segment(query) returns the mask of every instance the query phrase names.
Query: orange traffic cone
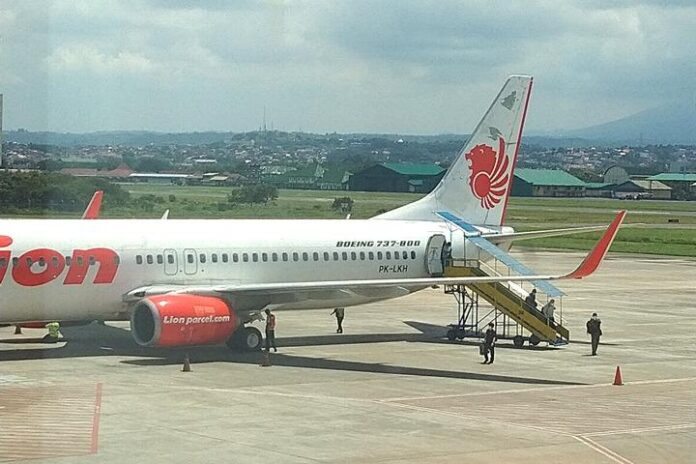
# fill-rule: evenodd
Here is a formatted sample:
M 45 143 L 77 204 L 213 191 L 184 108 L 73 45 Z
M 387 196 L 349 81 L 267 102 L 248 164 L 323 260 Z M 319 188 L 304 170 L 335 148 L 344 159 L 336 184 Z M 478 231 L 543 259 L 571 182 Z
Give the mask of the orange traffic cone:
M 623 384 L 621 371 L 619 366 L 617 366 L 615 374 L 615 378 L 613 384 L 615 386 L 622 386 Z
M 269 351 L 265 350 L 264 349 L 262 356 L 262 361 L 260 365 L 260 366 L 265 367 L 267 367 L 271 366 L 270 355 Z
M 190 361 L 188 353 L 186 353 L 184 357 L 182 372 L 191 372 Z

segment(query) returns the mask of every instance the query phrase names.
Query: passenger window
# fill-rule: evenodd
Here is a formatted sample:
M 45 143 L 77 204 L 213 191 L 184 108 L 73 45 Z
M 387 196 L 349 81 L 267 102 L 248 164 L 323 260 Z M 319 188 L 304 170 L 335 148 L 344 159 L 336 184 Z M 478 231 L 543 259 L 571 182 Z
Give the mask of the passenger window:
M 268 260 L 268 254 L 266 253 L 262 253 L 262 260 L 263 262 L 267 262 Z
M 224 263 L 228 263 L 229 259 L 229 257 L 227 253 L 223 253 L 221 256 L 223 264 Z
M 299 254 L 297 252 L 293 252 L 292 257 L 293 257 L 293 261 L 297 262 L 298 260 L 299 262 Z
M 390 251 L 386 251 L 385 254 L 387 260 L 391 259 L 391 253 Z
M 333 259 L 334 261 L 338 261 L 339 260 L 339 256 L 338 252 L 333 252 Z
M 137 255 L 136 258 L 136 263 L 139 265 L 143 264 L 143 259 L 141 255 Z M 190 262 L 192 262 L 192 259 L 190 259 Z M 189 257 L 190 258 L 191 258 L 190 254 Z
M 272 256 L 272 260 L 273 262 L 277 262 L 278 260 L 278 254 L 274 252 L 271 256 Z
M 77 258 L 77 265 L 79 266 L 83 266 L 84 262 L 84 261 L 83 257 L 79 256 Z M 31 260 L 28 260 L 29 264 L 30 266 L 31 264 Z
M 284 252 L 282 254 L 282 260 L 285 262 L 287 262 L 289 258 L 288 253 Z
M 400 258 L 399 253 L 398 251 L 394 251 L 393 255 L 395 260 L 398 260 Z
M 153 256 L 148 254 L 146 257 L 147 264 L 153 264 L 154 260 L 153 261 Z M 79 257 L 78 260 L 80 259 Z
M 247 262 L 249 261 L 249 257 L 247 253 L 243 253 L 242 256 L 242 258 L 243 262 Z
M 89 256 L 89 264 L 90 266 L 95 265 L 96 261 L 94 257 L 95 256 Z
M 319 261 L 319 253 L 317 252 L 313 252 L 313 260 L 315 261 Z
M 12 258 L 12 262 L 14 267 L 17 267 L 19 263 L 19 259 L 16 257 L 14 258 Z
M 31 258 L 26 258 L 26 260 L 25 260 L 28 267 L 31 267 L 33 264 L 33 262 Z M 80 259 L 82 259 L 81 257 Z
M 356 252 L 352 252 L 350 253 L 351 259 L 351 260 L 355 261 L 357 258 Z
M 382 260 L 383 259 L 383 255 L 381 251 L 378 251 L 377 254 L 377 258 L 378 260 Z
M 59 266 L 59 262 L 58 258 L 54 256 L 51 261 L 53 267 L 56 268 Z
M 324 251 L 323 256 L 324 261 L 329 261 L 330 259 L 330 254 L 327 252 L 325 252 Z
M 6 258 L 0 258 L 0 268 L 6 268 L 7 266 L 7 262 Z
M 402 256 L 404 260 L 407 260 L 409 255 L 407 251 L 403 251 Z
M 174 256 L 171 254 L 170 253 L 167 257 L 167 262 L 170 264 L 174 264 Z
M 72 257 L 68 256 L 66 256 L 65 259 L 66 266 L 70 266 L 72 262 Z M 14 259 L 13 262 L 14 264 Z M 139 262 L 138 264 L 140 264 Z
M 38 263 L 41 267 L 45 266 L 46 262 L 45 263 L 45 258 L 41 257 L 40 259 L 39 257 Z
M 415 251 L 411 251 L 411 259 L 415 260 L 416 258 L 416 253 Z
M 365 252 L 361 251 L 359 254 L 360 258 L 360 260 L 365 260 Z
M 119 263 L 120 265 L 120 257 L 116 255 L 117 256 L 114 256 L 113 260 L 114 264 L 118 265 Z
M 202 253 L 199 255 L 199 259 L 201 263 L 206 263 L 206 255 L 203 253 Z
M 374 260 L 374 254 L 371 250 L 368 254 L 369 260 Z
M 233 258 L 233 262 L 237 263 L 239 260 L 239 255 L 236 253 L 235 252 L 232 256 Z
M 258 253 L 252 253 L 252 258 L 253 262 L 258 262 L 258 257 L 259 259 Z
M 307 252 L 303 252 L 302 255 L 302 257 L 303 261 L 307 261 L 309 260 L 309 256 Z
M 347 252 L 342 252 L 342 259 L 343 261 L 347 261 L 348 260 L 348 256 Z
M 194 262 L 194 255 L 192 254 L 187 254 L 187 261 L 189 264 L 193 264 Z
M 157 263 L 159 264 L 163 264 L 164 260 L 163 255 L 159 254 L 156 257 Z
M 215 253 L 214 252 L 211 256 L 211 260 L 213 263 L 217 263 L 218 261 L 218 255 Z

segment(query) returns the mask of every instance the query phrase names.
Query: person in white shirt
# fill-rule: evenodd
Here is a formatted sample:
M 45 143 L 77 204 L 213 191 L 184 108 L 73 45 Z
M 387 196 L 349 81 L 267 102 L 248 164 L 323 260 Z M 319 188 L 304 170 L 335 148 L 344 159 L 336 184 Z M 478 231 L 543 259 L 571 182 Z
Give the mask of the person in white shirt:
M 542 307 L 541 311 L 545 315 L 547 319 L 551 324 L 555 324 L 554 317 L 554 313 L 556 309 L 555 304 L 555 299 L 551 299 Z

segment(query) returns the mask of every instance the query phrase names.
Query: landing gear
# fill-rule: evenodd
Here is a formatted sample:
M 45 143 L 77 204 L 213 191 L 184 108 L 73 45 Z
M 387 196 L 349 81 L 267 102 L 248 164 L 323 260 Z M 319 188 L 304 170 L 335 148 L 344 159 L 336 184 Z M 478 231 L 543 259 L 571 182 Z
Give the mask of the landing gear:
M 228 347 L 234 350 L 249 352 L 254 351 L 259 351 L 263 343 L 263 337 L 260 331 L 254 327 L 250 326 L 245 326 L 240 328 L 228 339 L 226 343 Z
M 529 341 L 530 345 L 535 346 L 539 344 L 541 340 L 540 339 L 539 337 L 533 334 L 529 337 Z
M 513 345 L 517 348 L 522 348 L 522 347 L 524 343 L 524 337 L 520 335 L 516 335 L 512 340 L 513 341 Z

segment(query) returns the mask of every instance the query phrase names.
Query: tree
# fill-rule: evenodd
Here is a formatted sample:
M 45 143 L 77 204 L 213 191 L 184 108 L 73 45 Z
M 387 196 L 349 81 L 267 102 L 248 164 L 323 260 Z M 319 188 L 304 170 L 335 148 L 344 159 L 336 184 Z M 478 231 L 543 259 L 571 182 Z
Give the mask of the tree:
M 249 204 L 262 203 L 266 206 L 269 201 L 275 201 L 278 197 L 277 188 L 274 186 L 266 184 L 252 184 L 242 186 L 240 189 L 234 190 L 228 194 L 228 202 L 233 203 L 244 203 Z
M 354 202 L 351 197 L 338 197 L 340 198 L 335 198 L 331 206 L 331 208 L 335 210 L 339 210 L 343 213 L 351 213 Z

